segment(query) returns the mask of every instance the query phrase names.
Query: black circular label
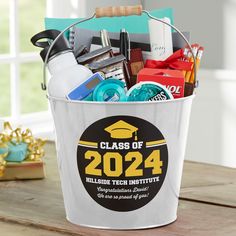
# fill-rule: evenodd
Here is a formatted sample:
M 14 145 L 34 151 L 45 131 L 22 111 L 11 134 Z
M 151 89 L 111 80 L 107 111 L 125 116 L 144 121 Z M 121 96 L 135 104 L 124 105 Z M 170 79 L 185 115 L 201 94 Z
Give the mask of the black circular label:
M 154 198 L 159 191 L 165 179 L 168 163 L 168 151 L 166 141 L 161 132 L 154 125 L 147 121 L 136 117 L 128 116 L 114 116 L 102 119 L 95 122 L 86 129 L 80 138 L 77 150 L 77 160 L 78 168 L 84 187 L 91 197 L 100 205 L 108 209 L 116 211 L 131 211 L 143 207 Z

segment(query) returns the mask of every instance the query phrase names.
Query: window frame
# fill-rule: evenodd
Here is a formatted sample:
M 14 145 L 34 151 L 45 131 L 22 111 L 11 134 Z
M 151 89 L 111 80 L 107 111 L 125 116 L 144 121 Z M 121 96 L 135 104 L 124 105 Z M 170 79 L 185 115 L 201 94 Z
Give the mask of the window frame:
M 20 38 L 19 31 L 19 8 L 18 6 L 19 0 L 9 0 L 9 53 L 5 54 L 0 54 L 0 64 L 10 65 L 10 104 L 11 108 L 9 117 L 3 117 L 0 119 L 8 120 L 16 124 L 24 125 L 28 127 L 30 126 L 33 130 L 37 130 L 39 131 L 43 129 L 46 133 L 51 134 L 52 130 L 52 118 L 50 114 L 49 105 L 48 103 L 47 110 L 41 112 L 37 112 L 24 114 L 21 113 L 20 88 L 20 65 L 24 63 L 31 62 L 40 62 L 41 60 L 38 52 L 21 52 L 19 45 Z M 48 127 L 47 130 L 44 128 Z M 40 90 L 40 83 L 39 88 Z

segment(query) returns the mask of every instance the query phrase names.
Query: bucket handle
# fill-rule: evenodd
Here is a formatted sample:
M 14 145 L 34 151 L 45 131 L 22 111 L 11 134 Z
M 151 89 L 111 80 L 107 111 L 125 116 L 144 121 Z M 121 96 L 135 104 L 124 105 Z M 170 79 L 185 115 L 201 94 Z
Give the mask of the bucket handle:
M 160 22 L 166 25 L 167 25 L 179 33 L 179 34 L 188 46 L 192 55 L 193 60 L 194 80 L 194 88 L 198 87 L 198 81 L 196 78 L 197 73 L 196 66 L 196 58 L 195 58 L 193 50 L 189 42 L 180 30 L 173 25 L 169 23 L 155 17 L 150 14 L 147 10 L 143 10 L 141 5 L 137 5 L 133 6 L 128 6 L 106 7 L 96 8 L 95 13 L 91 16 L 78 21 L 72 24 L 67 27 L 62 31 L 60 33 L 50 45 L 50 46 L 46 55 L 43 68 L 43 81 L 41 84 L 42 91 L 47 89 L 46 82 L 46 68 L 50 53 L 57 40 L 68 30 L 72 27 L 79 24 L 90 20 L 94 18 L 109 17 L 119 16 L 140 15 L 143 13 L 147 15 L 148 17 L 152 19 Z
M 118 6 L 104 7 L 100 7 L 95 9 L 96 18 L 105 17 L 123 16 L 137 15 L 141 15 L 142 13 L 142 5 L 136 5 L 132 6 Z

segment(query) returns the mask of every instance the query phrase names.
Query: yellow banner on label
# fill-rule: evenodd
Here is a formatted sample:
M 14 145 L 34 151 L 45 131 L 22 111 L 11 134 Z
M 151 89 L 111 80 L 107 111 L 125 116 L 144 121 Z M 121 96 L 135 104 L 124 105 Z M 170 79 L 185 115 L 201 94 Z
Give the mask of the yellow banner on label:
M 80 140 L 78 144 L 81 146 L 90 147 L 94 148 L 98 148 L 98 143 L 94 142 L 84 141 Z
M 164 139 L 160 140 L 146 142 L 146 147 L 148 148 L 162 145 L 166 144 L 166 140 Z

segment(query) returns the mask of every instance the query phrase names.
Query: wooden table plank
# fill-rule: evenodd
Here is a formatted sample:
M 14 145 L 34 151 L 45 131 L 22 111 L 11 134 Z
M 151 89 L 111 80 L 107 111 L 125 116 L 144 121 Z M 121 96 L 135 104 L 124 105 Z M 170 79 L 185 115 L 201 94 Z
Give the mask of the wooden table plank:
M 236 169 L 234 168 L 228 168 L 220 166 L 202 163 L 193 162 L 189 161 L 185 161 L 183 171 L 183 175 L 181 187 L 182 189 L 185 188 L 200 187 L 209 186 L 213 186 L 231 184 L 236 184 Z
M 156 229 L 133 231 L 118 231 L 98 230 L 75 226 L 66 221 L 65 214 L 61 192 L 59 179 L 55 157 L 55 148 L 53 144 L 48 144 L 46 148 L 47 157 L 46 162 L 47 178 L 45 180 L 2 182 L 0 184 L 0 221 L 5 221 L 18 223 L 24 225 L 30 225 L 53 231 L 69 233 L 76 235 L 115 235 L 161 235 L 165 236 L 170 235 L 176 236 L 189 235 L 210 235 L 227 235 L 231 236 L 235 235 L 236 228 L 236 210 L 232 208 L 216 206 L 185 201 L 180 201 L 180 205 L 178 213 L 178 220 L 174 223 L 170 225 Z M 233 183 L 231 170 L 229 172 L 230 181 L 227 177 L 227 168 L 220 167 L 221 173 L 221 178 L 210 176 L 218 171 L 218 167 L 193 163 L 187 163 L 184 172 L 183 183 L 184 187 L 182 190 L 182 194 L 189 194 L 189 199 L 194 199 L 193 193 L 195 188 L 199 199 L 204 199 L 211 198 L 217 192 L 213 189 L 210 196 L 202 193 L 201 188 L 209 189 L 205 186 L 224 186 Z M 216 195 L 217 202 L 226 202 L 228 201 L 221 192 Z M 201 172 L 195 170 L 194 165 L 201 168 Z M 202 174 L 206 175 L 205 182 Z M 230 201 L 234 202 L 234 197 Z
M 211 186 L 200 187 L 181 189 L 180 199 L 185 200 L 190 200 L 212 204 L 236 208 L 236 184 L 225 184 L 227 185 Z
M 236 169 L 232 168 L 228 168 L 220 166 L 205 164 L 193 162 L 185 162 L 184 166 L 180 197 L 183 199 L 195 200 L 205 202 L 217 204 L 224 206 L 235 207 L 236 209 Z
M 184 201 L 180 201 L 180 204 L 178 214 L 178 220 L 174 223 L 164 227 L 144 230 L 120 231 L 102 230 L 86 228 L 73 225 L 66 221 L 63 209 L 59 211 L 55 208 L 47 209 L 45 206 L 41 205 L 37 207 L 30 204 L 24 204 L 23 209 L 18 206 L 18 208 L 12 209 L 6 214 L 1 209 L 0 216 L 0 221 L 8 221 L 18 223 L 22 225 L 34 226 L 47 230 L 58 232 L 70 233 L 76 235 L 101 236 L 110 236 L 108 235 L 117 236 L 121 235 L 134 236 L 144 236 L 155 235 L 166 236 L 170 235 L 175 236 L 183 236 L 187 235 L 192 236 L 196 235 L 201 236 L 210 235 L 219 236 L 225 235 L 230 236 L 234 236 L 236 231 L 236 213 L 235 209 L 228 208 L 210 205 Z
M 30 227 L 23 225 L 10 223 L 4 222 L 0 222 L 0 234 L 4 236 L 33 236 L 31 235 L 38 236 L 65 236 L 70 234 L 63 234 L 56 232 L 40 229 L 41 228 Z

